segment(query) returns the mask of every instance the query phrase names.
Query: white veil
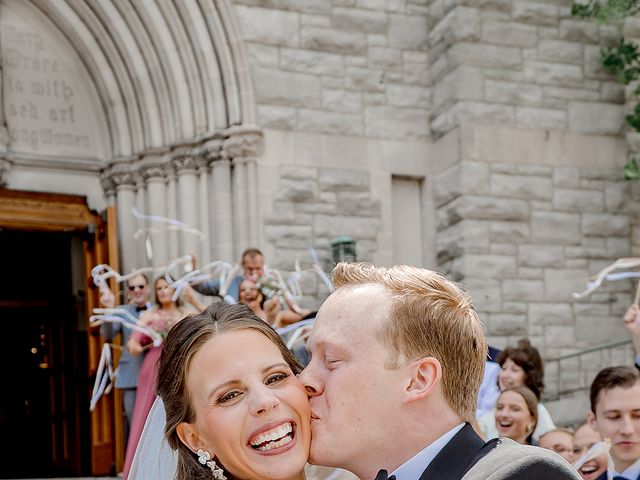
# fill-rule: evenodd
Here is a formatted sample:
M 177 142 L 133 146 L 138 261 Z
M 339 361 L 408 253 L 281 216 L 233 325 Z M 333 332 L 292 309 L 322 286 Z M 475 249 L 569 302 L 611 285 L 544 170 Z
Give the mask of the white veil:
M 164 437 L 164 429 L 166 421 L 165 409 L 161 397 L 156 397 L 145 423 L 143 431 L 136 449 L 129 475 L 127 480 L 174 480 L 177 466 L 177 452 L 170 447 Z

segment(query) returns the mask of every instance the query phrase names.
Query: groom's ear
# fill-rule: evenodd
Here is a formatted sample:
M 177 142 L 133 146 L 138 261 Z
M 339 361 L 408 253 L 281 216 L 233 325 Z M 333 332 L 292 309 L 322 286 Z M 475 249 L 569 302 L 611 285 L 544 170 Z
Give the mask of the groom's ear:
M 423 357 L 407 365 L 408 377 L 403 395 L 403 403 L 409 403 L 418 400 L 423 399 L 433 393 L 438 386 L 442 376 L 442 367 L 439 361 L 433 357 Z
M 201 439 L 193 425 L 182 421 L 176 428 L 176 432 L 181 442 L 187 446 L 192 452 L 197 453 L 198 450 L 204 450 L 209 451 L 212 458 L 215 456 L 214 452 L 208 450 L 208 448 L 204 441 Z

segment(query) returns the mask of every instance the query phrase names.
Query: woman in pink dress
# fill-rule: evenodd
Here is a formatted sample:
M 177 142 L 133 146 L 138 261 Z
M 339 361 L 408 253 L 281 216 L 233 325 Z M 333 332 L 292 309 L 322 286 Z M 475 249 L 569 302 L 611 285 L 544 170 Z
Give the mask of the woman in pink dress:
M 127 479 L 132 460 L 148 414 L 156 397 L 157 363 L 160 356 L 162 345 L 155 344 L 150 337 L 136 330 L 131 336 L 127 345 L 129 352 L 134 356 L 142 354 L 144 350 L 149 349 L 142 363 L 138 378 L 137 391 L 132 423 L 129 434 L 127 445 L 123 475 Z M 138 324 L 152 329 L 164 339 L 169 330 L 179 321 L 189 314 L 204 310 L 205 306 L 196 299 L 191 288 L 186 286 L 181 297 L 197 309 L 181 307 L 180 300 L 174 302 L 173 297 L 175 291 L 164 277 L 160 277 L 154 282 L 155 298 L 155 305 L 140 316 Z

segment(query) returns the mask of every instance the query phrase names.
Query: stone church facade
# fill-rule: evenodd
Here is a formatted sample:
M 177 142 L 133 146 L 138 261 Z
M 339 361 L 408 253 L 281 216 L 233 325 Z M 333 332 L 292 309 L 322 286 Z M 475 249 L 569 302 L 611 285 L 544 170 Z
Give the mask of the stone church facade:
M 214 260 L 236 261 L 244 247 L 259 246 L 270 266 L 291 271 L 296 258 L 308 263 L 308 248 L 315 248 L 325 266 L 330 262 L 330 240 L 346 234 L 356 240 L 358 259 L 384 264 L 413 263 L 442 271 L 469 287 L 492 344 L 501 347 L 524 335 L 552 356 L 625 336 L 620 317 L 633 299 L 629 283 L 615 283 L 578 302 L 570 294 L 583 289 L 586 278 L 620 257 L 634 255 L 640 248 L 634 187 L 623 180 L 622 168 L 635 138 L 625 131 L 626 90 L 599 66 L 599 47 L 618 40 L 618 31 L 571 18 L 569 0 L 269 0 L 91 1 L 1 0 L 0 5 L 2 88 L 0 180 L 6 188 L 85 195 L 91 209 L 117 206 L 122 272 L 194 251 L 202 263 Z M 146 214 L 177 219 L 204 233 L 203 239 L 180 231 L 150 235 L 153 257 L 136 233 L 146 225 L 131 214 L 133 207 Z M 311 274 L 305 280 L 306 303 L 313 304 L 327 292 Z

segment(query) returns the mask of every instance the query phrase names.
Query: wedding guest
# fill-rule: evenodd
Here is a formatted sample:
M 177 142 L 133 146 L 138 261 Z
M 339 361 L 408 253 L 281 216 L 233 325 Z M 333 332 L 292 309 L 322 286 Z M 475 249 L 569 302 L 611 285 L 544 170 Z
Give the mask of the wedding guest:
M 532 445 L 532 436 L 537 424 L 538 401 L 534 393 L 528 388 L 523 385 L 513 387 L 504 389 L 501 393 L 496 404 L 495 422 L 500 438 L 509 438 L 521 444 L 528 445 Z
M 574 433 L 572 430 L 565 428 L 557 428 L 546 433 L 540 437 L 539 447 L 548 449 L 557 453 L 564 458 L 571 464 L 573 460 L 573 455 Z
M 573 450 L 572 463 L 577 462 L 592 446 L 601 441 L 600 437 L 597 431 L 587 421 L 576 430 L 573 441 Z M 595 480 L 601 475 L 607 471 L 608 461 L 607 455 L 603 454 L 585 463 L 578 468 L 578 472 L 584 480 Z

